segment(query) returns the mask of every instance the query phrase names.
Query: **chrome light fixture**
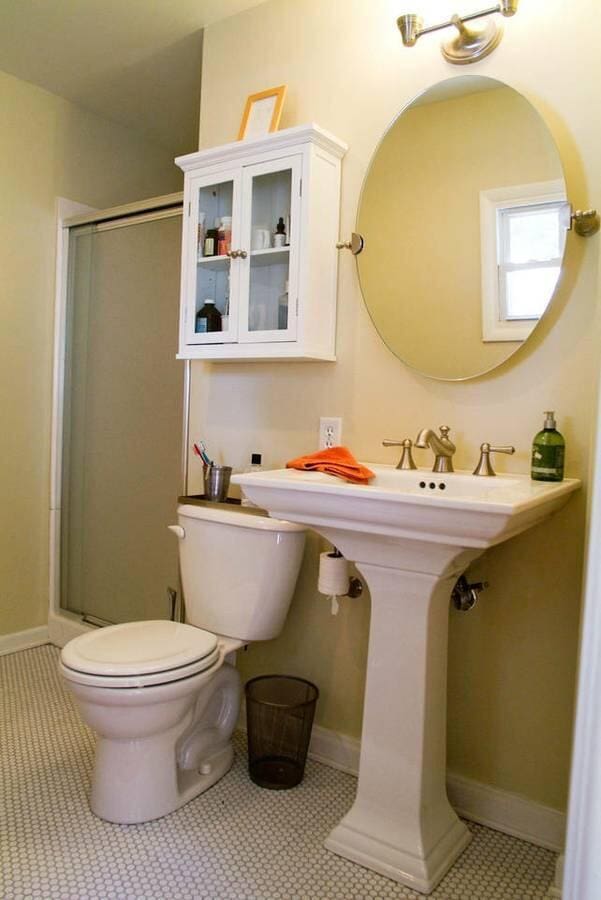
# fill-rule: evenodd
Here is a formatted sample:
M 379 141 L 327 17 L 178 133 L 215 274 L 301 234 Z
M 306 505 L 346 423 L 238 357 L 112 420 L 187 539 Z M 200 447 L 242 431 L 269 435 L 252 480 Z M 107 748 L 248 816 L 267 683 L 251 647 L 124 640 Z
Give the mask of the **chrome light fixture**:
M 454 26 L 458 33 L 452 40 L 442 45 L 441 50 L 444 57 L 450 64 L 463 65 L 475 62 L 489 55 L 499 43 L 503 34 L 502 26 L 495 22 L 488 22 L 484 28 L 476 30 L 466 27 L 465 22 L 499 13 L 505 17 L 512 17 L 517 11 L 519 0 L 501 0 L 495 6 L 462 16 L 454 15 L 449 20 L 437 25 L 423 27 L 423 21 L 418 15 L 412 14 L 401 15 L 396 21 L 402 37 L 403 44 L 408 47 L 414 46 L 421 35 Z

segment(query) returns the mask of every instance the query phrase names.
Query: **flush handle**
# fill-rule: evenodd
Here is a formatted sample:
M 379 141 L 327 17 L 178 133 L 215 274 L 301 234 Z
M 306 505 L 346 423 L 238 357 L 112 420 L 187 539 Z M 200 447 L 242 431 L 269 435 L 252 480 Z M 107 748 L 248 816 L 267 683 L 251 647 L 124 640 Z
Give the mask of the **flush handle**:
M 185 529 L 178 525 L 169 525 L 167 529 L 171 531 L 182 541 L 185 537 Z

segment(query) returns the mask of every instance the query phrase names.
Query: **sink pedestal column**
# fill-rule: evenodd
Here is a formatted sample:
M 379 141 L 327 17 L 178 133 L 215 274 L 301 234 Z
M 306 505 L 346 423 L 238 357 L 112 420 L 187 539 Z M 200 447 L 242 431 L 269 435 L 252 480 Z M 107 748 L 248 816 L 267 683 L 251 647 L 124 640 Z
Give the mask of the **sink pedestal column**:
M 425 894 L 431 892 L 469 842 L 471 834 L 452 809 L 446 795 L 446 714 L 447 646 L 450 593 L 458 576 L 481 551 L 431 545 L 434 559 L 426 560 L 435 572 L 420 572 L 356 562 L 370 589 L 372 603 L 365 701 L 357 795 L 353 807 L 326 840 L 326 848 Z M 344 551 L 346 536 L 338 535 L 337 545 Z

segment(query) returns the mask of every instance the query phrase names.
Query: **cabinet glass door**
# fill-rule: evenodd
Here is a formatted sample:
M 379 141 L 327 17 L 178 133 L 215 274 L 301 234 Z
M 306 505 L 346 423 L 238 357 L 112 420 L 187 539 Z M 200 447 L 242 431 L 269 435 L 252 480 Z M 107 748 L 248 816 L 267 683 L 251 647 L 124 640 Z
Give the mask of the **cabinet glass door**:
M 245 167 L 242 186 L 243 204 L 242 229 L 242 247 L 248 247 L 247 256 L 240 260 L 240 323 L 238 339 L 242 342 L 292 341 L 296 338 L 301 175 L 301 156 L 295 156 Z
M 189 267 L 191 282 L 188 286 L 188 302 L 186 326 L 188 344 L 227 343 L 237 341 L 236 285 L 232 281 L 237 278 L 237 269 L 232 267 L 231 252 L 239 233 L 237 208 L 240 178 L 239 173 L 228 173 L 217 181 L 215 175 L 192 179 L 191 186 L 191 227 L 196 230 L 190 236 L 190 253 L 194 255 L 194 261 Z

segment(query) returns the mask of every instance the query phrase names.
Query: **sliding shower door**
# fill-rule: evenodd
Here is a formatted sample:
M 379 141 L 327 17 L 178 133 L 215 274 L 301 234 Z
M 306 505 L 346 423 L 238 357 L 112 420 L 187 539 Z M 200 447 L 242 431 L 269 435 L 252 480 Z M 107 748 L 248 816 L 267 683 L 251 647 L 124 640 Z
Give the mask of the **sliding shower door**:
M 72 228 L 69 243 L 69 278 L 66 326 L 61 525 L 61 607 L 102 623 L 169 617 L 168 587 L 178 588 L 177 541 L 166 527 L 175 521 L 178 494 L 182 491 L 182 434 L 184 386 L 184 363 L 176 360 L 179 292 L 181 208 Z

